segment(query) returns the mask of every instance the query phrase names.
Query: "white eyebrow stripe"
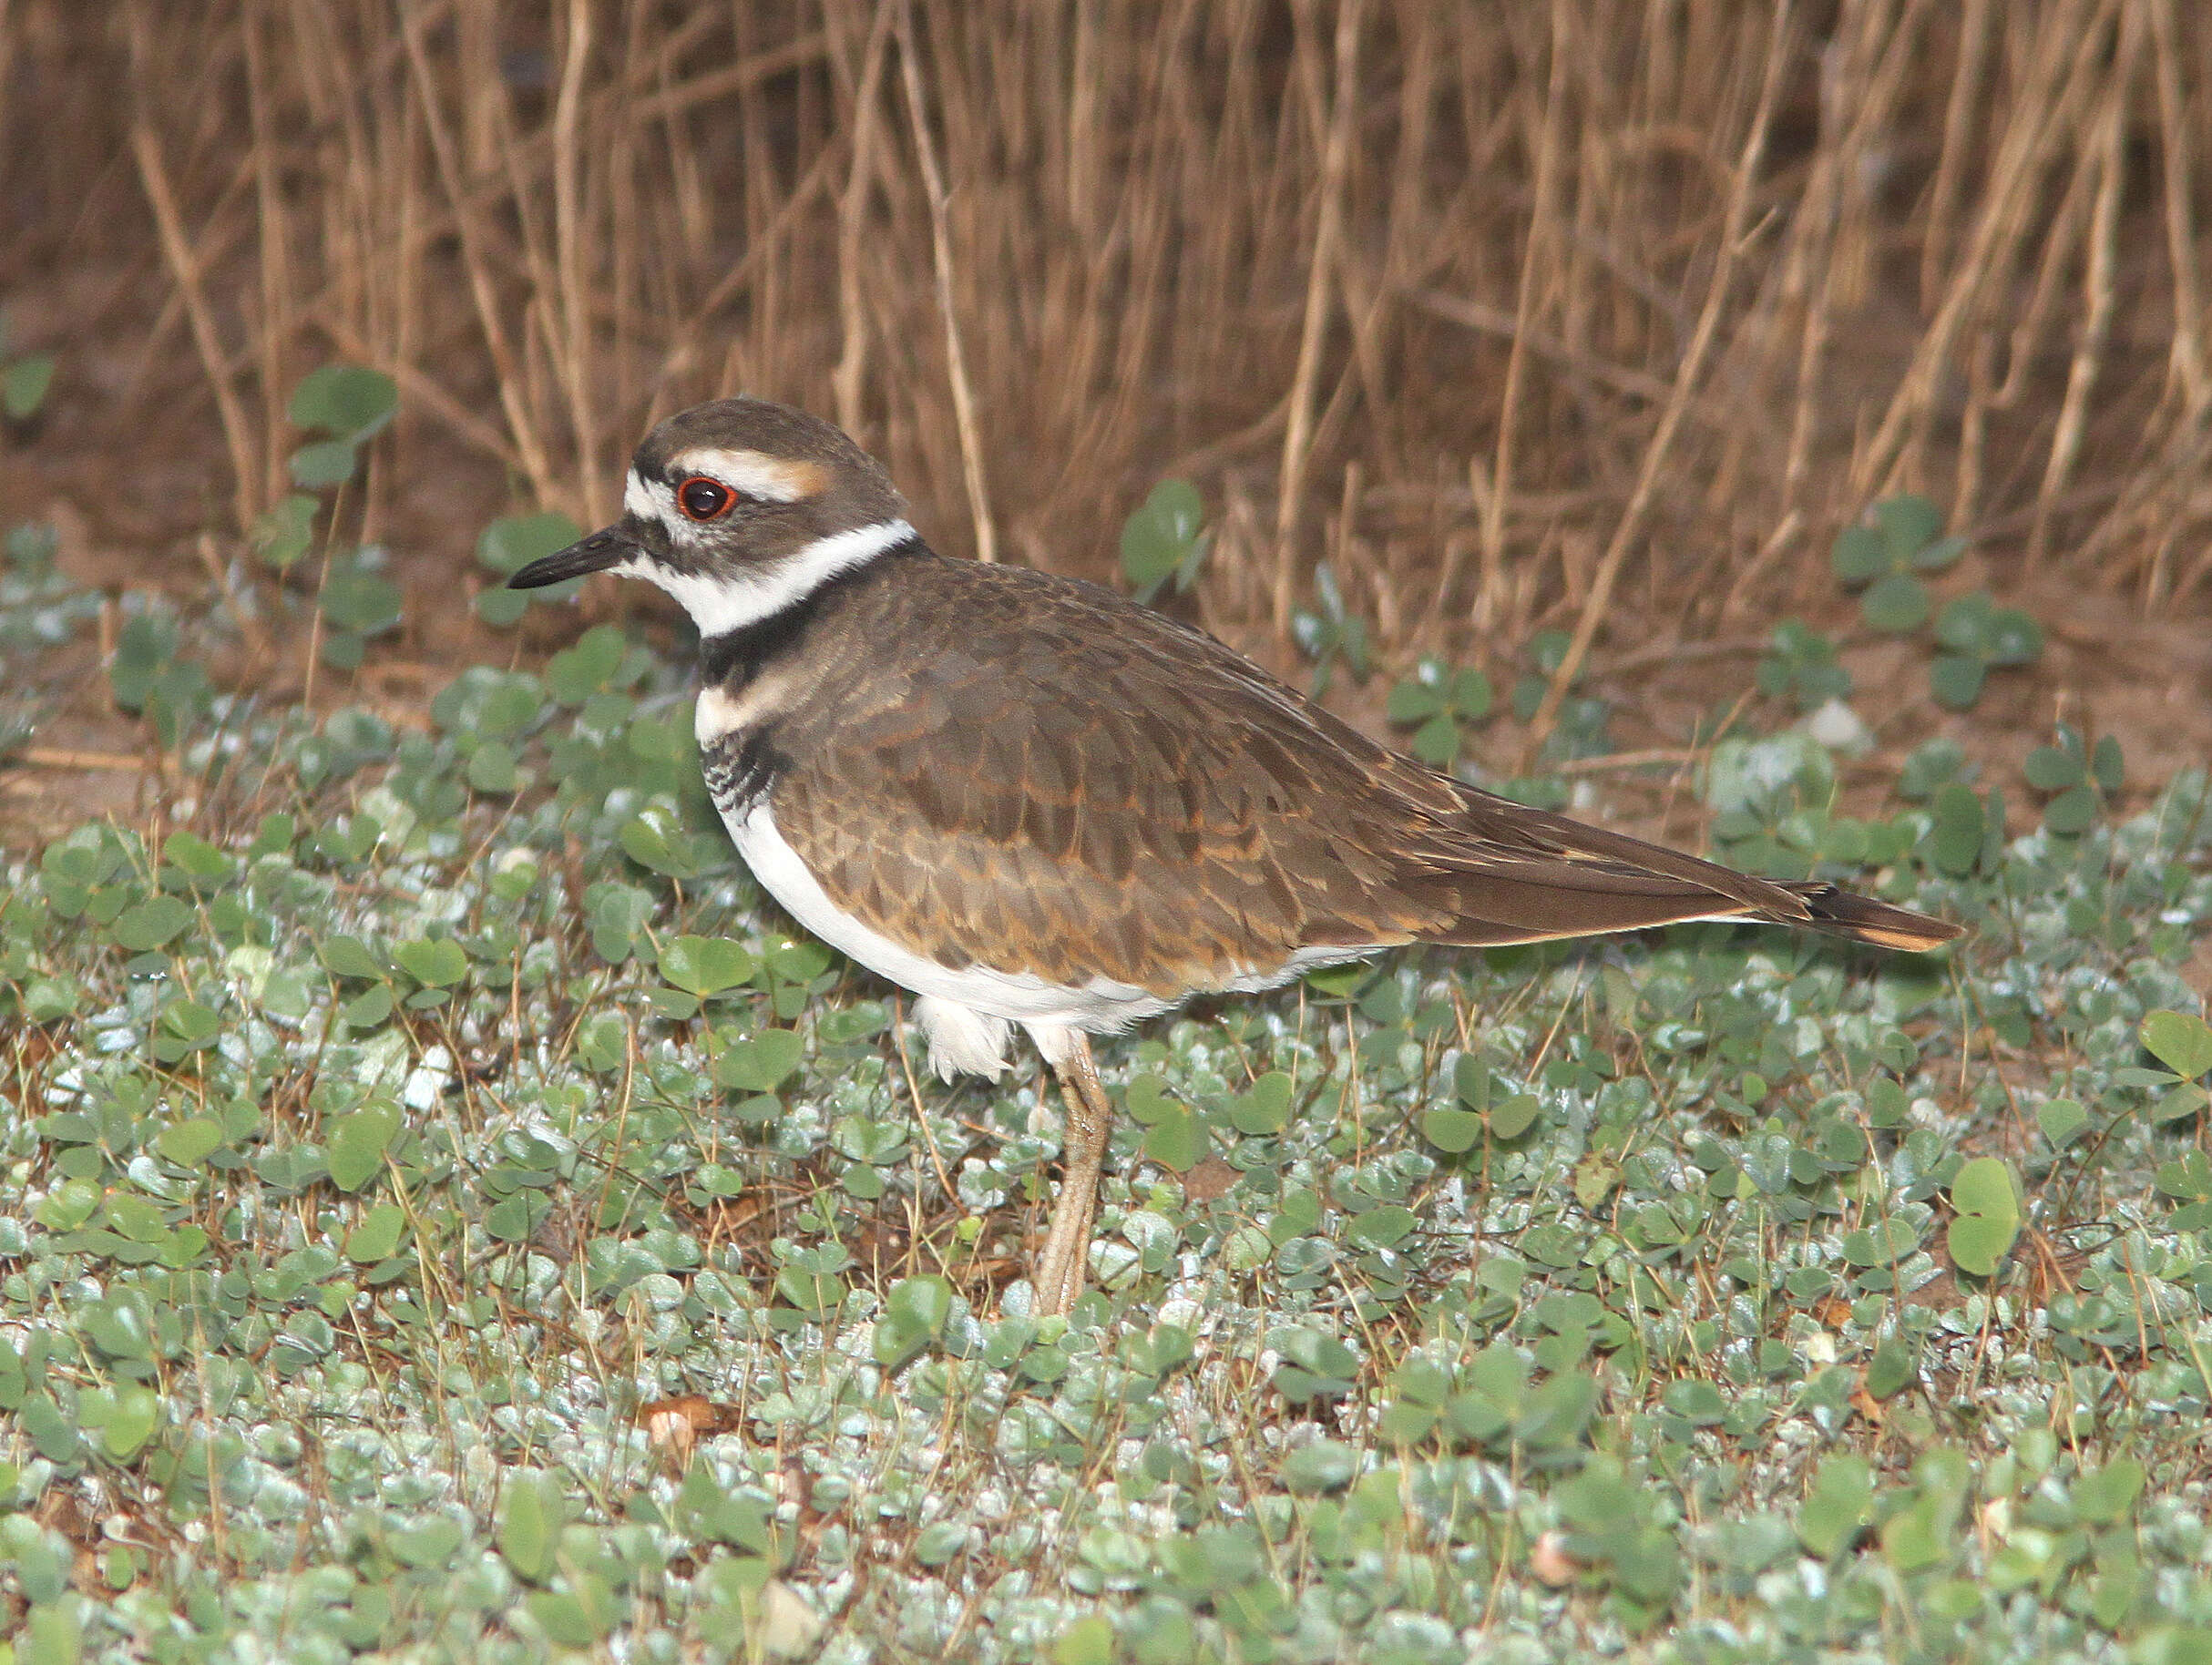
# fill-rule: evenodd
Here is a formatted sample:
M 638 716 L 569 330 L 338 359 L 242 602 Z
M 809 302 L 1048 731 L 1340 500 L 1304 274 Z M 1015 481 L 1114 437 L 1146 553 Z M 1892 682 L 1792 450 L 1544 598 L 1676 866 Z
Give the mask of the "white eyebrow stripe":
M 612 570 L 653 583 L 676 598 L 691 615 L 703 639 L 751 626 L 790 607 L 840 573 L 865 563 L 916 538 L 914 528 L 902 518 L 853 528 L 820 538 L 779 559 L 730 572 L 686 572 L 641 556 Z
M 755 450 L 717 447 L 696 447 L 671 457 L 667 470 L 671 477 L 679 479 L 691 475 L 705 475 L 748 496 L 773 502 L 793 502 L 816 495 L 825 483 L 821 467 L 804 460 L 776 457 Z

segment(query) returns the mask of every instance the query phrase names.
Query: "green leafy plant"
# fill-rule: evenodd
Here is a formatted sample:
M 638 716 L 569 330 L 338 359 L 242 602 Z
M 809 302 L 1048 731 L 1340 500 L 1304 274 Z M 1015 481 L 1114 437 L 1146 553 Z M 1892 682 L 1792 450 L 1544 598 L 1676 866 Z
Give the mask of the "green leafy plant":
M 1205 1125 L 1194 1110 L 1169 1094 L 1161 1078 L 1147 1073 L 1131 1081 L 1125 1098 L 1132 1119 L 1145 1129 L 1142 1148 L 1147 1157 L 1177 1173 L 1187 1172 L 1204 1158 L 1210 1146 Z
M 1704 796 L 1715 814 L 1712 835 L 1729 863 L 1756 872 L 1803 877 L 1804 857 L 1786 848 L 1782 829 L 1792 817 L 1824 814 L 1835 792 L 1835 765 L 1827 750 L 1802 731 L 1791 730 L 1767 737 L 1729 736 L 1712 747 L 1705 773 Z
M 344 484 L 357 471 L 362 447 L 390 423 L 397 410 L 397 385 L 384 373 L 356 365 L 333 364 L 313 369 L 298 383 L 287 410 L 292 424 L 307 434 L 322 435 L 294 449 L 287 462 L 293 483 L 312 492 Z
M 1894 1572 L 1903 1577 L 1930 1572 L 1946 1566 L 1957 1553 L 1958 1524 L 1971 1482 L 1970 1466 L 1962 1454 L 1943 1446 L 1926 1451 L 1912 1466 L 1912 1486 L 1882 1500 L 1877 1536 L 1882 1556 Z
M 1828 1559 L 1850 1547 L 1871 1523 L 1874 1497 L 1871 1468 L 1866 1459 L 1853 1453 L 1836 1453 L 1823 1459 L 1795 1521 L 1799 1539 L 1810 1553 Z
M 1921 850 L 1936 870 L 1954 877 L 1964 877 L 1982 871 L 1996 871 L 2002 863 L 2005 805 L 2001 791 L 1992 787 L 1984 797 L 1961 782 L 1951 781 L 1936 788 L 1928 801 L 1931 817 L 1921 841 Z
M 1850 526 L 1838 536 L 1830 557 L 1833 573 L 1847 588 L 1860 590 L 1861 611 L 1869 628 L 1893 636 L 1915 633 L 1928 624 L 1935 605 L 1921 575 L 1945 571 L 1956 563 L 1967 545 L 1961 536 L 1941 536 L 1941 512 L 1924 497 L 1905 495 L 1874 505 L 1873 524 Z M 2020 610 L 1998 607 L 1986 590 L 1951 598 L 1933 616 L 1937 654 L 1930 668 L 1930 690 L 1938 702 L 1952 710 L 1967 710 L 1979 699 L 1990 669 L 2030 664 L 2042 654 L 2043 634 L 2035 621 Z M 1787 669 L 1777 669 L 1775 679 L 1787 678 Z M 1762 687 L 1767 687 L 1768 673 L 1762 665 Z
M 1590 1579 L 1609 1588 L 1611 1604 L 1625 1623 L 1640 1629 L 1661 1619 L 1673 1601 L 1684 1573 L 1679 1545 L 1664 1523 L 1650 1488 L 1632 1484 L 1613 1459 L 1594 1456 L 1582 1471 L 1559 1486 L 1555 1499 L 1565 1527 L 1562 1548 L 1586 1569 Z
M 2019 1183 L 2007 1164 L 1998 1159 L 1983 1157 L 1965 1161 L 1952 1180 L 1950 1195 L 1956 1213 L 1948 1229 L 1947 1244 L 1953 1262 L 1961 1270 L 1979 1277 L 1991 1276 L 2017 1237 L 2023 1212 Z
M 1560 704 L 1553 729 L 1542 746 L 1542 761 L 1556 761 L 1604 754 L 1611 747 L 1606 732 L 1609 710 L 1603 700 L 1571 693 Z M 1563 663 L 1572 641 L 1571 633 L 1557 629 L 1540 632 L 1531 640 L 1526 657 L 1532 667 L 1515 681 L 1509 701 L 1515 717 L 1524 722 L 1531 720 L 1541 708 L 1551 678 Z
M 491 523 L 479 536 L 476 552 L 478 564 L 498 582 L 476 595 L 475 605 L 478 617 L 496 628 L 513 625 L 531 605 L 566 599 L 580 587 L 580 578 L 531 591 L 507 589 L 504 581 L 530 562 L 560 550 L 582 537 L 582 531 L 569 516 L 555 511 L 502 517 Z
M 57 363 L 56 355 L 50 352 L 18 353 L 10 351 L 5 316 L 0 313 L 0 410 L 10 422 L 27 423 L 37 414 L 48 394 Z
M 1494 696 L 1490 682 L 1480 670 L 1468 666 L 1452 670 L 1441 659 L 1432 656 L 1422 658 L 1413 672 L 1390 689 L 1386 715 L 1396 726 L 1415 728 L 1408 747 L 1417 758 L 1437 769 L 1449 769 L 1462 749 L 1465 728 L 1483 721 L 1491 712 Z
M 1595 1381 L 1563 1355 L 1544 1366 L 1554 1374 L 1537 1384 L 1530 1360 L 1511 1346 L 1495 1343 L 1476 1354 L 1462 1369 L 1450 1370 L 1423 1356 L 1401 1364 L 1391 1376 L 1392 1399 L 1383 1411 L 1379 1428 L 1386 1438 L 1403 1444 L 1437 1440 L 1449 1448 L 1471 1448 L 1514 1458 L 1529 1467 L 1555 1472 L 1574 1467 L 1598 1395 Z
M 1979 772 L 1977 767 L 1970 762 L 1958 741 L 1941 735 L 1922 743 L 1908 755 L 1895 787 L 1899 796 L 1910 802 L 1927 802 L 1941 787 L 1952 782 L 1966 784 Z
M 1873 524 L 1849 526 L 1838 536 L 1831 554 L 1832 571 L 1848 588 L 1861 590 L 1861 611 L 1870 628 L 1899 635 L 1917 629 L 1928 620 L 1932 603 L 1920 574 L 1940 572 L 1954 565 L 1967 546 L 1962 536 L 1941 536 L 1941 514 L 1928 498 L 1904 495 L 1879 502 L 1873 508 Z
M 1373 669 L 1366 621 L 1347 609 L 1335 570 L 1326 561 L 1317 565 L 1313 577 L 1317 608 L 1293 611 L 1292 631 L 1295 643 L 1315 665 L 1312 687 L 1316 697 L 1326 693 L 1336 664 L 1346 664 L 1357 680 L 1364 681 Z
M 2021 610 L 1997 607 L 1986 591 L 1977 591 L 1948 602 L 1938 616 L 1935 633 L 1941 650 L 1930 669 L 1930 689 L 1939 702 L 1952 710 L 1969 709 L 1980 696 L 1989 669 L 2029 664 L 2039 658 L 2043 645 L 2041 626 Z
M 59 543 L 58 530 L 51 522 L 26 522 L 11 526 L 0 544 L 15 574 L 26 580 L 37 582 L 52 577 L 54 562 Z
M 2187 1486 L 2203 1415 L 2212 1168 L 2199 1148 L 2212 1043 L 2187 968 L 2212 930 L 2201 774 L 2121 821 L 2115 750 L 2059 732 L 2028 771 L 2040 794 L 2097 797 L 2092 836 L 2007 838 L 2002 805 L 1955 745 L 1930 741 L 1906 760 L 1894 816 L 1859 822 L 1831 802 L 1839 764 L 1808 732 L 1718 734 L 1706 782 L 1729 853 L 1855 884 L 1975 926 L 1945 957 L 1864 955 L 1811 937 L 1704 924 L 1574 950 L 1408 951 L 1191 1009 L 1098 1044 L 1126 1107 L 1106 1169 L 1091 1290 L 1069 1318 L 1038 1319 L 1019 1279 L 1059 1155 L 1035 1063 L 999 1081 L 937 1082 L 890 993 L 792 929 L 738 870 L 700 790 L 681 665 L 602 625 L 541 664 L 475 666 L 433 693 L 425 727 L 355 710 L 241 716 L 238 750 L 271 765 L 179 796 L 159 832 L 105 814 L 16 857 L 0 894 L 0 1047 L 21 1112 L 0 1195 L 0 1572 L 21 1658 L 92 1657 L 144 1634 L 185 1657 L 229 1658 L 250 1634 L 319 1657 L 437 1651 L 452 1612 L 519 1658 L 551 1650 L 853 1657 L 911 1622 L 913 1645 L 1120 1659 L 1464 1660 L 1493 1610 L 1575 1657 L 1741 1631 L 1745 1650 L 2175 1656 L 2202 1602 L 2202 1510 Z M 176 1557 L 127 1536 L 83 1548 L 45 1524 L 56 1493 L 96 1483 L 225 1527 Z M 189 621 L 128 599 L 117 674 L 148 705 L 189 640 Z M 0 564 L 0 647 L 15 672 L 48 601 L 37 563 Z M 1413 728 L 1478 705 L 1436 666 Z M 1780 702 L 1810 698 L 1822 656 L 1784 646 Z M 889 1554 L 896 1585 L 830 1595 L 858 1555 Z M 2030 1223 L 2065 1246 L 2064 1280 L 2024 1275 Z M 617 1346 L 616 1402 L 564 1400 Z
M 1831 700 L 1847 700 L 1852 689 L 1851 675 L 1838 661 L 1834 639 L 1794 619 L 1782 621 L 1774 631 L 1770 651 L 1758 663 L 1755 678 L 1761 691 L 1770 697 L 1789 700 L 1801 711 L 1812 712 Z
M 2125 764 L 2118 738 L 2108 733 L 2089 747 L 2079 730 L 2068 724 L 2058 724 L 2053 743 L 2034 749 L 2025 761 L 2023 771 L 2032 788 L 2050 795 L 2043 807 L 2044 827 L 2060 836 L 2075 836 L 2090 828 L 2124 782 Z
M 1121 534 L 1120 551 L 1122 573 L 1136 600 L 1149 603 L 1171 583 L 1176 594 L 1186 593 L 1194 583 L 1207 554 L 1211 536 L 1203 530 L 1203 503 L 1195 487 L 1186 481 L 1173 478 L 1156 485 L 1144 504 L 1129 516 Z
M 2162 1070 L 2133 1069 L 2126 1073 L 2127 1083 L 2157 1091 L 2148 1115 L 2156 1124 L 2177 1121 L 2200 1112 L 2212 1099 L 2200 1079 L 2212 1071 L 2212 1026 L 2196 1015 L 2162 1009 L 2145 1016 L 2139 1032 L 2144 1047 L 2166 1067 Z
M 109 671 L 112 696 L 119 709 L 148 716 L 163 748 L 174 749 L 188 724 L 205 710 L 212 689 L 200 665 L 180 656 L 180 628 L 176 616 L 166 608 L 149 605 L 132 612 L 118 633 Z
M 313 544 L 314 522 L 321 505 L 315 495 L 297 492 L 290 494 L 260 518 L 253 530 L 251 544 L 261 561 L 281 572 L 288 569 L 309 552 Z
M 309 372 L 296 386 L 287 412 L 293 425 L 312 437 L 291 452 L 287 469 L 296 489 L 263 515 L 252 530 L 251 544 L 261 561 L 279 571 L 288 570 L 312 548 L 315 519 L 323 505 L 318 494 L 346 483 L 357 472 L 362 447 L 390 423 L 397 409 L 396 385 L 384 373 L 358 366 L 329 365 Z
M 317 599 L 326 628 L 321 649 L 323 659 L 342 669 L 353 669 L 362 663 L 370 638 L 396 630 L 402 620 L 403 594 L 384 574 L 388 557 L 383 547 L 372 546 L 331 557 Z
M 900 1368 L 943 1335 L 953 1313 L 953 1287 L 942 1277 L 926 1276 L 900 1280 L 887 1293 L 884 1316 L 876 1322 L 872 1348 L 877 1364 L 888 1371 Z
M 1529 1091 L 1504 1095 L 1497 1093 L 1491 1069 L 1479 1058 L 1463 1055 L 1455 1067 L 1454 1093 L 1458 1105 L 1439 1105 L 1425 1111 L 1420 1124 L 1423 1139 L 1442 1152 L 1457 1156 L 1475 1149 L 1486 1133 L 1495 1141 L 1516 1140 L 1533 1125 L 1541 1110 L 1541 1098 Z
M 1340 1341 L 1324 1332 L 1304 1327 L 1279 1330 L 1269 1336 L 1269 1343 L 1283 1361 L 1275 1372 L 1274 1385 L 1293 1404 L 1339 1398 L 1350 1393 L 1359 1372 L 1358 1358 Z

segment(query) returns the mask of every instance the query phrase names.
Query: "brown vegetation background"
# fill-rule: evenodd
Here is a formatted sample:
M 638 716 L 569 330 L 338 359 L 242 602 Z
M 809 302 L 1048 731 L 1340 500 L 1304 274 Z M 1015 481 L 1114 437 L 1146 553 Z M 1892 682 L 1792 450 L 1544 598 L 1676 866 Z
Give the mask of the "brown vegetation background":
M 2211 748 L 2212 486 L 2207 242 L 2212 28 L 2183 0 L 1570 0 L 1504 5 L 1430 0 L 0 0 L 0 286 L 16 345 L 62 353 L 49 410 L 0 444 L 0 521 L 50 514 L 95 581 L 206 590 L 285 485 L 286 396 L 306 369 L 344 358 L 395 376 L 405 405 L 354 503 L 363 535 L 392 544 L 410 595 L 408 632 L 360 673 L 389 695 L 416 668 L 506 653 L 461 605 L 482 525 L 521 506 L 609 516 L 627 450 L 657 414 L 741 389 L 831 414 L 889 463 L 942 547 L 1111 578 L 1120 521 L 1165 474 L 1195 479 L 1219 531 L 1199 608 L 1208 626 L 1287 669 L 1284 628 L 1326 558 L 1393 669 L 1429 650 L 1499 670 L 1543 627 L 1570 629 L 1592 677 L 1638 711 L 1618 742 L 1664 747 L 1749 680 L 1750 655 L 1778 616 L 1854 627 L 1826 568 L 1834 533 L 1884 493 L 1925 491 L 1976 544 L 1947 587 L 1989 584 L 2053 631 L 2052 652 L 1975 713 L 1976 746 L 2014 759 L 2058 717 L 2123 730 L 2145 779 Z M 1892 750 L 1946 723 L 1904 648 L 1853 638 L 1866 714 Z M 222 673 L 285 691 L 282 640 Z M 1507 761 L 1523 738 L 1506 723 L 1480 742 Z

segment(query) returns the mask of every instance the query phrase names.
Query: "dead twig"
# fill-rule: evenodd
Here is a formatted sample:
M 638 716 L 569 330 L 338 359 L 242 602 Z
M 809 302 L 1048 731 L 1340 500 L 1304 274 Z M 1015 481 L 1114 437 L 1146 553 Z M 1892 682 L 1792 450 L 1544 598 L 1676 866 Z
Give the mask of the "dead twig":
M 963 351 L 954 296 L 954 271 L 947 217 L 947 192 L 928 125 L 909 4 L 901 0 L 900 60 L 919 168 L 929 208 L 937 297 L 946 340 L 948 374 L 978 560 L 990 562 L 997 560 L 996 531 L 990 510 L 975 399 Z
M 1792 6 L 1785 0 L 1773 17 L 1758 104 L 1738 160 L 1713 274 L 1693 341 L 1676 376 L 1674 392 L 1645 454 L 1634 491 L 1598 567 L 1569 646 L 1531 721 L 1525 747 L 1531 762 L 1557 720 L 1560 706 L 1578 673 L 1609 604 L 1626 554 L 1640 533 L 1654 491 L 1713 343 L 1737 264 L 1775 102 L 1787 60 L 1794 26 Z
M 1335 41 L 1335 76 L 1320 181 L 1318 218 L 1308 268 L 1304 315 L 1279 475 L 1273 611 L 1276 630 L 1288 633 L 1295 591 L 1295 533 L 1311 458 L 1322 346 L 1329 309 L 1329 275 L 1336 255 L 1357 96 L 1357 62 L 1362 0 L 1339 0 Z

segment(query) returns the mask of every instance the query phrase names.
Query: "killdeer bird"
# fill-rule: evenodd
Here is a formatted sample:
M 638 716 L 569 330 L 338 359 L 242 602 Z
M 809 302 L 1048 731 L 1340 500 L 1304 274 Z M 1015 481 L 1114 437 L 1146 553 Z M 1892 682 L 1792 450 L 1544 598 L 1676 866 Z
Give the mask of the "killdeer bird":
M 796 921 L 854 960 L 913 993 L 937 1072 L 999 1076 L 1018 1025 L 1060 1077 L 1067 1110 L 1062 1182 L 1032 1282 L 1040 1311 L 1064 1313 L 1081 1292 L 1111 1113 L 1088 1037 L 1119 1031 L 1201 993 L 1263 991 L 1313 969 L 1408 944 L 1504 945 L 1710 919 L 1780 922 L 1900 950 L 1933 948 L 1960 928 L 1818 882 L 1777 884 L 1480 792 L 1377 744 L 1209 636 L 1095 586 L 1029 569 L 942 557 L 924 544 L 885 471 L 834 425 L 772 403 L 736 398 L 697 406 L 659 424 L 635 452 L 620 521 L 510 577 L 524 589 L 605 570 L 653 582 L 686 607 L 702 638 L 696 726 L 707 783 L 732 840 L 760 883 Z

